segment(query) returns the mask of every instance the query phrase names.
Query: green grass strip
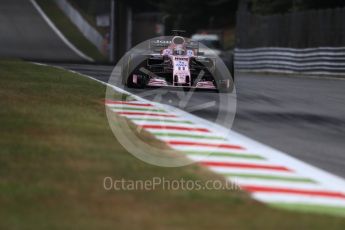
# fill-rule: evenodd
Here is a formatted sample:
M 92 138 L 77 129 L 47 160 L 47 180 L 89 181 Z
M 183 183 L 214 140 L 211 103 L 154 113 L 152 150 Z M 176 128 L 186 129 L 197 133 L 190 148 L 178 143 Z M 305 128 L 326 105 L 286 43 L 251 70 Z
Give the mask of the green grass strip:
M 154 135 L 159 136 L 176 137 L 193 138 L 197 139 L 214 140 L 225 140 L 225 139 L 221 137 L 209 136 L 198 135 L 188 134 L 171 133 L 161 133 L 155 132 Z
M 156 119 L 152 118 L 153 119 L 145 118 L 131 118 L 131 120 L 138 121 L 158 122 L 165 123 L 174 123 L 189 124 L 193 124 L 193 123 L 189 121 L 177 120 L 160 119 Z
M 224 176 L 235 177 L 247 178 L 258 179 L 269 180 L 286 181 L 295 182 L 312 183 L 316 183 L 312 179 L 299 177 L 287 177 L 281 176 L 263 175 L 246 174 L 228 173 L 227 174 L 223 174 Z
M 165 110 L 157 109 L 142 108 L 138 108 L 124 107 L 115 107 L 112 109 L 117 109 L 121 111 L 129 110 L 132 111 L 141 111 L 156 112 L 166 112 Z
M 212 156 L 227 157 L 240 158 L 249 159 L 253 159 L 264 160 L 264 158 L 258 155 L 248 154 L 242 154 L 232 153 L 214 152 L 190 151 L 186 151 L 188 152 L 184 152 L 185 154 L 190 155 L 208 155 Z
M 302 204 L 304 203 L 269 203 L 269 206 L 293 211 L 299 211 L 309 213 L 319 213 L 337 215 L 341 216 L 345 216 L 345 207 L 341 207 L 326 205 Z

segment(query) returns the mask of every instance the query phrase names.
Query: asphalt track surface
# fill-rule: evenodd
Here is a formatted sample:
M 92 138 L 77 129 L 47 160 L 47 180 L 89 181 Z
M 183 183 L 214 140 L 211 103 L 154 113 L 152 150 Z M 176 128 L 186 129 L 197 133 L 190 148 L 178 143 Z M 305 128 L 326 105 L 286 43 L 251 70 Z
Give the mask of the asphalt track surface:
M 345 178 L 345 80 L 325 77 L 314 77 L 290 76 L 286 75 L 248 74 L 241 73 L 236 76 L 237 106 L 236 116 L 232 128 L 236 131 L 306 162 L 330 172 Z M 105 82 L 109 80 L 113 67 L 109 66 L 101 66 L 66 64 L 58 65 L 93 77 Z M 147 93 L 151 89 L 130 89 L 131 92 L 150 100 L 157 94 L 163 95 L 160 99 L 162 103 L 179 106 L 173 91 L 163 89 L 155 90 L 153 94 Z M 194 92 L 188 102 L 188 106 L 181 108 L 188 111 L 190 107 L 218 100 L 219 94 L 212 92 Z M 191 113 L 211 121 L 215 121 L 219 111 L 216 106 L 197 110 Z
M 0 32 L 1 30 L 0 39 L 0 57 L 13 58 L 21 58 L 30 60 L 79 61 L 83 61 L 83 59 L 70 49 L 55 33 L 37 11 L 29 0 L 0 0 Z

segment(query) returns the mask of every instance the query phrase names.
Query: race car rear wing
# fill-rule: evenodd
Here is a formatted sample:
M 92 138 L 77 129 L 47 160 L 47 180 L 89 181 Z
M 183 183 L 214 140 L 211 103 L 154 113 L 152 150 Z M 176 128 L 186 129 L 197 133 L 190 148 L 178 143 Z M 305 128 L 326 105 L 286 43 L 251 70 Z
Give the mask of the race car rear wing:
M 162 38 L 154 39 L 150 40 L 150 45 L 149 49 L 156 53 L 160 53 L 163 50 L 169 47 L 169 46 L 172 42 L 172 38 L 174 37 L 166 37 Z M 189 49 L 193 50 L 196 53 L 198 53 L 199 49 L 199 42 L 197 41 L 192 41 L 188 39 L 188 41 L 186 38 L 186 48 Z

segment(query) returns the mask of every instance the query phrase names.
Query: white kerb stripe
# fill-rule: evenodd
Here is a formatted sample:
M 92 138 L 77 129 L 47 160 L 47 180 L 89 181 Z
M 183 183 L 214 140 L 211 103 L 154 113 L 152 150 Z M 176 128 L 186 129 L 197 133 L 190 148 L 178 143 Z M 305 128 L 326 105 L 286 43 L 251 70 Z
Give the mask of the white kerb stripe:
M 35 0 L 30 0 L 30 1 L 34 7 L 46 22 L 51 28 L 66 45 L 79 56 L 84 59 L 91 62 L 94 62 L 94 60 L 90 57 L 86 55 L 73 45 L 60 31 L 55 25 L 44 12 Z

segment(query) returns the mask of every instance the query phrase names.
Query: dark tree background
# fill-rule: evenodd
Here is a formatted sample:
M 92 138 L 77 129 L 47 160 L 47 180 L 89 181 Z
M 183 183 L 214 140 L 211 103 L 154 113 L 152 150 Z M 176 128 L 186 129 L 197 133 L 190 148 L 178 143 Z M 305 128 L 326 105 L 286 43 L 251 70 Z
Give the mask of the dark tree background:
M 181 24 L 177 26 L 195 27 L 196 25 L 205 27 L 210 26 L 216 27 L 222 26 L 225 24 L 234 24 L 234 18 L 233 14 L 237 9 L 238 1 L 247 1 L 252 12 L 260 14 L 267 14 L 282 13 L 312 9 L 320 9 L 341 7 L 345 7 L 345 0 L 143 0 L 139 1 L 135 0 L 122 0 L 132 5 L 135 12 L 159 12 L 171 15 L 171 20 L 176 24 Z M 110 7 L 109 0 L 69 0 L 86 12 L 90 14 L 96 14 L 105 9 Z
M 285 13 L 295 11 L 300 11 L 312 9 L 321 9 L 341 7 L 345 7 L 345 0 L 248 0 L 249 8 L 253 13 L 260 14 L 266 14 Z
M 238 0 L 143 0 L 139 1 L 135 0 L 121 0 L 131 5 L 134 13 L 157 12 L 161 13 L 162 17 L 167 16 L 165 21 L 166 23 L 167 30 L 176 29 L 182 29 L 192 33 L 199 29 L 218 29 L 230 26 L 235 26 L 235 13 L 237 9 Z M 103 10 L 110 7 L 109 0 L 68 0 L 91 16 L 105 11 Z
M 220 29 L 229 26 L 235 26 L 235 13 L 237 9 L 238 0 L 217 0 L 213 1 L 207 0 L 162 0 L 160 1 L 150 1 L 151 5 L 158 7 L 159 11 L 167 15 L 168 16 L 166 22 L 167 29 L 182 29 L 188 31 L 189 33 L 193 33 L 197 30 L 202 29 Z
M 286 13 L 296 11 L 302 11 L 312 9 L 320 9 L 341 7 L 345 7 L 345 0 L 140 0 L 116 0 L 125 2 L 131 6 L 134 14 L 138 14 L 148 12 L 153 12 L 160 13 L 166 27 L 166 32 L 175 29 L 181 29 L 189 32 L 185 35 L 190 35 L 194 33 L 198 30 L 206 29 L 217 30 L 223 30 L 226 28 L 234 28 L 236 24 L 236 12 L 240 1 L 248 4 L 248 8 L 252 13 L 264 15 Z M 107 12 L 110 8 L 110 0 L 69 0 L 83 11 L 90 15 L 94 16 L 101 13 Z

